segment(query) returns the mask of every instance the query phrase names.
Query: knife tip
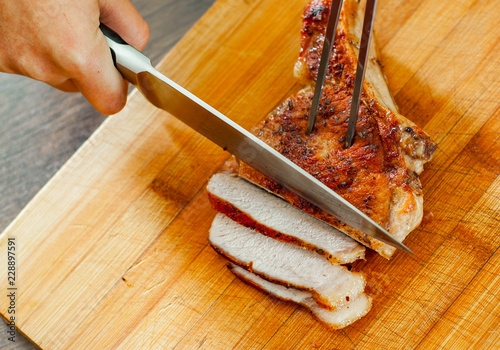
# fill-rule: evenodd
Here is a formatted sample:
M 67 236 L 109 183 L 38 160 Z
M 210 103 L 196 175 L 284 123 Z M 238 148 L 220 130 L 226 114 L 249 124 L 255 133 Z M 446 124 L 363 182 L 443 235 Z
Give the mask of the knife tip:
M 396 248 L 406 252 L 410 254 L 414 254 L 414 252 L 401 242 L 395 239 L 394 240 L 390 242 L 385 242 Z

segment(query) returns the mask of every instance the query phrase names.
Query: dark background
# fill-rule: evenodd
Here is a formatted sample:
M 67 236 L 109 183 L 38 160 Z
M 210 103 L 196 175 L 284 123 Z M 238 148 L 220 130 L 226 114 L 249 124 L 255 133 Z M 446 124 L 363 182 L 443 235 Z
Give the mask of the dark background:
M 107 117 L 98 112 L 79 94 L 69 94 L 58 91 L 45 84 L 23 77 L 0 73 L 0 231 L 3 231 L 22 209 L 102 122 Z M 154 65 L 158 64 L 163 57 L 216 0 L 131 0 L 150 26 L 151 34 L 150 40 L 143 52 L 152 59 Z M 18 333 L 15 344 L 7 340 L 7 325 L 0 320 L 0 349 L 8 350 L 37 349 L 34 345 Z

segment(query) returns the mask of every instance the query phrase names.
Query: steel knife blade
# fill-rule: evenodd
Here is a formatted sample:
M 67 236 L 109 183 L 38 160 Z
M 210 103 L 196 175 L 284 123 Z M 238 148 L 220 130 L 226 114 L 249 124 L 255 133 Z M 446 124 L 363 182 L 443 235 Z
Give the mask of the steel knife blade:
M 152 65 L 150 59 L 128 44 L 110 29 L 105 26 L 100 25 L 110 48 L 116 67 L 124 77 L 138 88 L 151 103 L 171 114 L 195 130 L 255 169 L 271 179 L 354 228 L 379 240 L 399 249 L 412 253 L 412 251 L 367 216 L 318 180 L 258 138 L 212 107 L 156 70 Z

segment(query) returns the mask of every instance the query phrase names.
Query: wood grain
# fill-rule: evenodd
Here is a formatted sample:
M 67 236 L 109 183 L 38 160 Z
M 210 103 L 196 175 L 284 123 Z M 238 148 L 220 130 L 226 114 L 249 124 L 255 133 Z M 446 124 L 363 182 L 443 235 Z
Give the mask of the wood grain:
M 380 1 L 376 26 L 381 49 L 381 60 L 402 113 L 423 127 L 439 144 L 436 156 L 422 175 L 426 210 L 423 224 L 405 241 L 416 255 L 398 253 L 390 262 L 370 252 L 365 260 L 354 267 L 367 275 L 370 292 L 375 296 L 373 308 L 366 317 L 341 331 L 329 331 L 301 308 L 265 296 L 235 279 L 225 268 L 225 263 L 207 245 L 208 228 L 215 213 L 210 210 L 204 187 L 208 178 L 229 156 L 167 114 L 153 108 L 139 93 L 132 96 L 125 110 L 107 120 L 48 183 L 6 231 L 0 241 L 0 252 L 5 260 L 5 238 L 15 236 L 20 243 L 19 265 L 23 270 L 19 309 L 21 329 L 44 349 L 124 348 L 291 349 L 361 349 L 496 348 L 500 347 L 498 298 L 500 181 L 500 63 L 499 38 L 496 32 L 500 10 L 491 1 L 425 1 Z M 252 126 L 287 95 L 299 89 L 291 74 L 299 45 L 300 12 L 307 1 L 251 0 L 219 0 L 163 60 L 159 69 L 245 127 Z M 0 298 L 0 311 L 4 314 L 7 300 Z M 0 279 L 0 290 L 5 290 L 5 280 Z
M 42 83 L 23 77 L 0 73 L 0 170 L 0 231 L 4 230 L 34 196 L 61 167 L 103 121 L 106 117 L 99 113 L 79 94 L 65 94 Z M 132 0 L 132 2 L 147 21 L 151 30 L 150 40 L 144 51 L 156 64 L 216 0 Z M 0 348 L 7 350 L 33 349 L 37 348 L 20 334 L 15 343 L 9 342 L 5 336 L 7 329 L 7 325 L 0 321 Z

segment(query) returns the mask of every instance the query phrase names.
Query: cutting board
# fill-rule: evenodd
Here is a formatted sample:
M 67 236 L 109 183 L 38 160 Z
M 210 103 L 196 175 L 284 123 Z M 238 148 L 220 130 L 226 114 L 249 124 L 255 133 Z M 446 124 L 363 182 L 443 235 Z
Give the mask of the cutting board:
M 357 268 L 365 273 L 375 300 L 371 312 L 364 318 L 341 331 L 328 330 L 301 307 L 268 297 L 237 280 L 207 244 L 208 229 L 215 214 L 208 202 L 204 185 L 230 155 L 165 113 L 154 108 L 138 93 L 133 93 L 124 111 L 108 118 L 7 228 L 0 240 L 1 265 L 6 272 L 8 238 L 16 239 L 16 320 L 18 328 L 43 349 L 231 349 L 365 349 L 498 348 L 500 344 L 500 253 L 500 214 L 500 63 L 499 8 L 496 1 L 380 0 L 376 28 L 381 61 L 401 113 L 425 129 L 438 144 L 437 153 L 422 175 L 425 203 L 424 222 L 405 242 L 416 254 L 397 253 L 390 262 L 372 253 Z M 291 73 L 299 48 L 300 15 L 307 0 L 219 0 L 158 66 L 161 71 L 248 129 L 291 93 L 300 89 Z M 0 279 L 0 311 L 6 318 L 9 304 L 6 275 Z

